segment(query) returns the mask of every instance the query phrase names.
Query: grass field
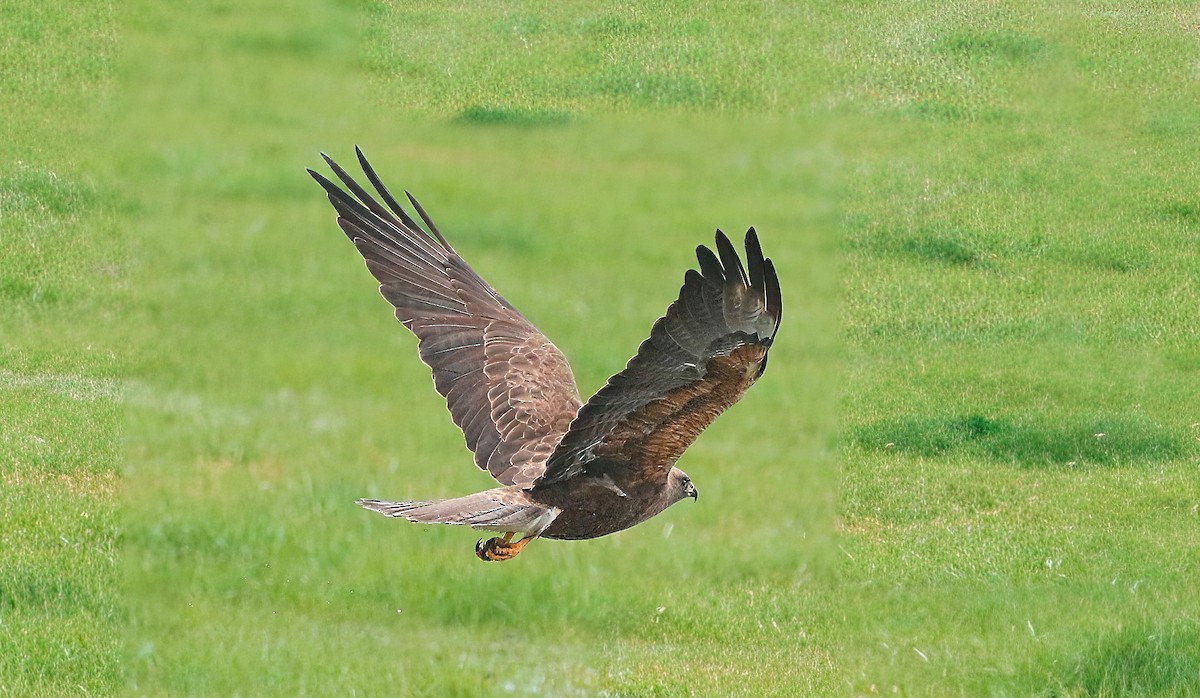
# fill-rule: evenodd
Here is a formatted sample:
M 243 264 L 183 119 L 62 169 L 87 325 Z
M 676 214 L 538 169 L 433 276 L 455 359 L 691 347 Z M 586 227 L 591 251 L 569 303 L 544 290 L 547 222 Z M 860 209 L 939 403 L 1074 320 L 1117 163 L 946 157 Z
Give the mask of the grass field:
M 0 12 L 0 163 L 0 422 L 0 695 L 105 694 L 120 685 L 117 657 L 119 638 L 117 511 L 121 388 L 115 377 L 120 358 L 97 327 L 115 318 L 110 301 L 124 256 L 117 242 L 109 188 L 87 171 L 97 163 L 83 146 L 96 138 L 101 126 L 90 116 L 102 110 L 112 90 L 110 57 L 114 49 L 111 18 L 103 9 L 80 8 L 65 18 L 60 7 L 5 7 Z
M 0 235 L 0 695 L 965 695 L 1026 696 L 1200 695 L 1200 318 L 1200 114 L 1195 74 L 1200 14 L 1190 5 L 873 5 L 729 3 L 705 10 L 679 3 L 567 5 L 207 2 L 172 8 L 143 2 L 105 11 L 26 6 L 3 9 L 0 84 L 15 102 L 1 114 Z M 705 496 L 625 533 L 586 543 L 538 542 L 504 566 L 478 563 L 471 533 L 389 522 L 353 506 L 356 497 L 448 496 L 484 488 L 405 331 L 394 320 L 305 170 L 323 149 L 349 165 L 357 142 L 394 189 L 412 189 L 465 257 L 569 355 L 584 394 L 621 366 L 675 294 L 695 245 L 754 224 L 782 273 L 786 319 L 765 379 L 681 459 Z

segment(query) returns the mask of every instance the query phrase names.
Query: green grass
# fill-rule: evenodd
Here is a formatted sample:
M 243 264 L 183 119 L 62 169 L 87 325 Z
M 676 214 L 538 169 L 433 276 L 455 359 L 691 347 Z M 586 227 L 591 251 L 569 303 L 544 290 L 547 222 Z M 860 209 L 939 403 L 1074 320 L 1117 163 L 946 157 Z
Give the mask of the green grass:
M 1196 598 L 1200 450 L 1197 117 L 1192 9 L 1182 6 L 815 5 L 537 4 L 208 3 L 92 11 L 26 7 L 3 10 L 3 65 L 37 65 L 0 74 L 22 108 L 4 115 L 6 167 L 0 175 L 0 694 L 269 695 L 872 695 L 1200 695 L 1200 602 Z M 422 365 L 304 170 L 322 149 L 349 165 L 357 142 L 393 188 L 414 191 L 465 257 L 567 353 L 585 394 L 619 368 L 673 297 L 696 244 L 755 225 L 782 275 L 787 311 L 767 376 L 681 459 L 704 495 L 628 532 L 587 543 L 537 542 L 512 564 L 479 564 L 469 532 L 391 523 L 353 507 L 355 497 L 449 496 L 484 488 Z
M 123 261 L 109 209 L 110 191 L 92 172 L 96 162 L 80 148 L 99 131 L 90 115 L 102 111 L 111 88 L 112 20 L 105 8 L 30 6 L 0 8 L 0 92 L 5 98 L 0 114 L 0 234 L 0 696 L 108 694 L 120 687 L 117 522 L 120 386 L 113 376 L 119 359 L 96 326 L 111 321 L 110 299 Z

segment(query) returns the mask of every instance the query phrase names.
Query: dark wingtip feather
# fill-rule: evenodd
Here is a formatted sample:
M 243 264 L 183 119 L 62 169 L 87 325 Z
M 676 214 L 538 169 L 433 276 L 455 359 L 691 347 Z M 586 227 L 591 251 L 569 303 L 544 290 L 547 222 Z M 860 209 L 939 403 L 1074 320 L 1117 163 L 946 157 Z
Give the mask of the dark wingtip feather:
M 322 157 L 334 172 L 339 175 L 339 179 L 344 176 L 348 178 L 348 175 L 340 165 L 328 155 L 322 152 Z
M 322 155 L 334 173 L 365 208 L 385 220 L 391 218 L 390 212 L 382 206 L 367 192 L 339 165 L 326 155 Z
M 703 276 L 717 282 L 724 283 L 724 273 L 720 263 L 714 253 L 707 247 L 701 245 L 696 248 L 696 254 L 701 270 Z
M 309 168 L 307 171 L 326 191 L 335 204 L 339 200 L 347 198 L 344 191 L 322 174 Z
M 736 251 L 726 235 L 718 228 L 715 237 L 717 250 L 728 281 L 734 281 L 734 271 L 743 285 L 749 286 L 746 272 Z
M 360 166 L 375 189 L 380 195 L 391 210 L 401 219 L 404 224 L 415 231 L 420 229 L 417 223 L 403 208 L 383 183 L 367 159 L 361 148 L 356 145 L 355 150 Z
M 417 199 L 411 193 L 406 190 L 405 194 L 429 229 L 447 250 L 453 249 L 442 235 L 436 225 L 428 215 Z
M 769 258 L 764 260 L 764 264 L 766 288 L 767 308 L 774 319 L 777 329 L 780 322 L 782 314 L 782 305 L 781 292 L 778 277 L 772 261 Z
M 747 231 L 745 239 L 745 247 L 747 256 L 746 263 L 748 268 L 751 287 L 761 290 L 765 290 L 764 285 L 765 274 L 764 267 L 764 259 L 761 247 L 754 227 L 752 225 Z

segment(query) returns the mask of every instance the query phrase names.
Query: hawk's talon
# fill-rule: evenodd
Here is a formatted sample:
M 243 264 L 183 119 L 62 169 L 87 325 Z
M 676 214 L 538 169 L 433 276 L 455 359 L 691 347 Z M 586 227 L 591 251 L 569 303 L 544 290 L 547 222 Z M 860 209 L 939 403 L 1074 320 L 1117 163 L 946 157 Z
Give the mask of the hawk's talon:
M 516 556 L 533 537 L 527 537 L 515 542 L 511 542 L 513 534 L 508 532 L 503 538 L 497 537 L 489 539 L 485 542 L 481 538 L 477 543 L 475 552 L 478 558 L 487 562 L 508 560 Z

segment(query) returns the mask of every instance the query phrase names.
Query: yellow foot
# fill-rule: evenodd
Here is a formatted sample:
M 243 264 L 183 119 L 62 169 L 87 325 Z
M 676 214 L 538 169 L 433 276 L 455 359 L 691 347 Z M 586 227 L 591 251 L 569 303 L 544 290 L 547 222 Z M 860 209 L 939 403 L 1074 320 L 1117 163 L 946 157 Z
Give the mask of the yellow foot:
M 515 557 L 533 537 L 528 537 L 516 542 L 511 542 L 513 534 L 508 532 L 503 538 L 497 537 L 484 541 L 480 539 L 476 546 L 476 554 L 482 561 L 504 561 Z

